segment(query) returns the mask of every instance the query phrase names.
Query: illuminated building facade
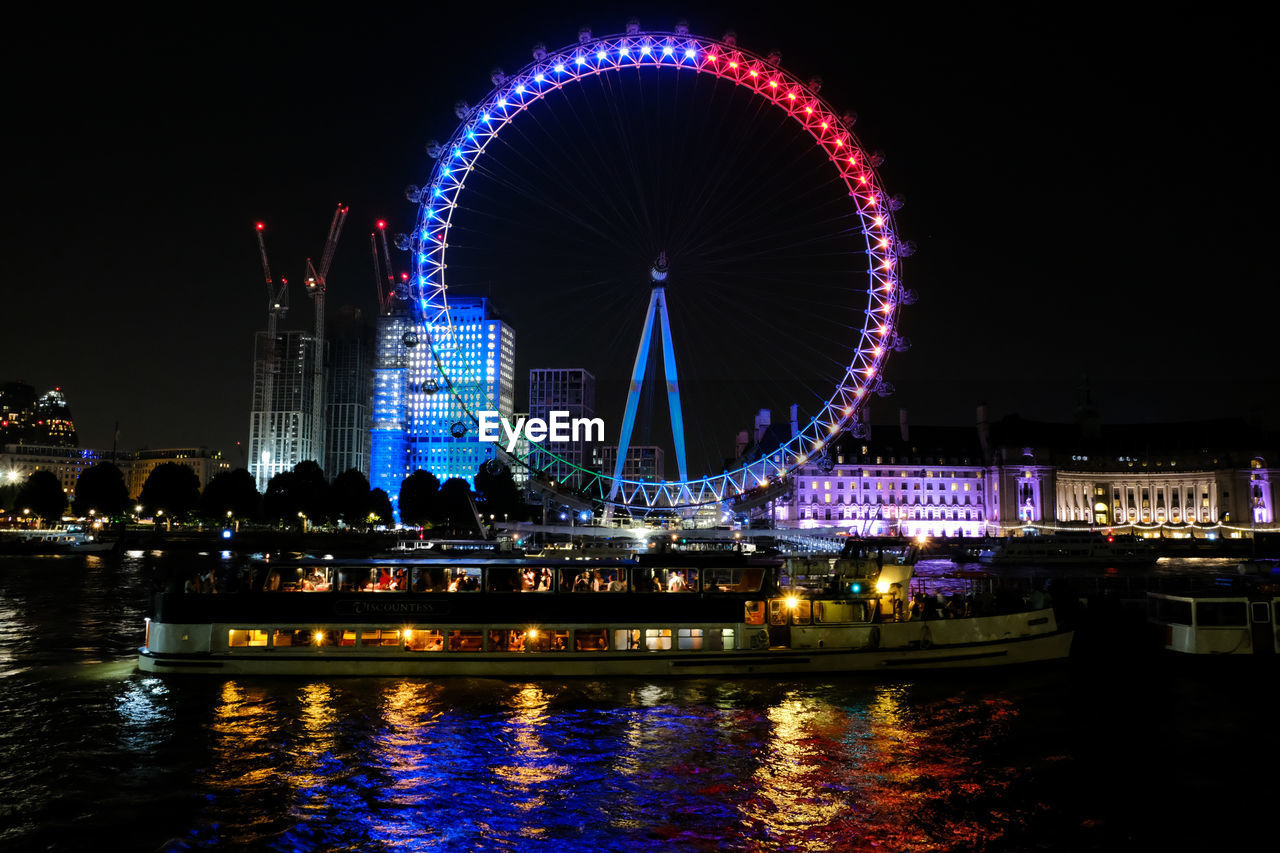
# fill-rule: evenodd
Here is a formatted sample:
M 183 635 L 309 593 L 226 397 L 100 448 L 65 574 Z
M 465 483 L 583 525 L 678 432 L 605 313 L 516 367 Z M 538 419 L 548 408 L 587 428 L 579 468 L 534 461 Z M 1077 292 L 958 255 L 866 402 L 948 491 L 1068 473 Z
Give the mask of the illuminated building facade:
M 458 476 L 473 485 L 478 467 L 496 456 L 497 445 L 480 441 L 467 409 L 472 412 L 492 410 L 509 419 L 514 411 L 514 330 L 494 314 L 484 298 L 451 298 L 448 323 L 434 325 L 427 330 L 438 348 L 441 363 L 438 367 L 427 342 L 414 339 L 417 323 L 408 313 L 393 313 L 379 317 L 374 374 L 371 486 L 383 489 L 397 501 L 401 482 L 413 470 L 426 470 L 442 481 Z
M 299 462 L 310 460 L 321 462 L 324 454 L 316 441 L 317 426 L 313 422 L 314 375 L 316 359 L 321 358 L 314 335 L 298 331 L 286 331 L 277 334 L 274 378 L 271 383 L 271 400 L 266 400 L 266 332 L 257 332 L 255 340 L 254 378 L 249 445 L 248 467 L 260 491 L 264 492 L 272 476 L 291 470 Z
M 632 445 L 628 448 L 622 469 L 621 478 L 626 480 L 655 482 L 665 479 L 665 455 L 662 447 L 649 445 Z M 597 469 L 611 473 L 615 470 L 618 450 L 617 445 L 604 445 L 596 448 L 595 456 Z
M 991 425 L 980 408 L 977 428 L 911 428 L 873 427 L 867 439 L 840 438 L 824 465 L 805 465 L 794 475 L 792 492 L 770 509 L 779 526 L 846 528 L 861 535 L 954 536 L 1006 535 L 1069 529 L 1104 529 L 1146 536 L 1215 538 L 1243 536 L 1257 530 L 1276 531 L 1276 439 L 1239 421 L 1104 426 L 1029 422 L 1013 416 Z
M 49 471 L 57 477 L 64 491 L 69 495 L 73 493 L 80 474 L 97 463 L 110 458 L 110 454 L 102 451 L 61 446 L 26 444 L 6 444 L 0 454 L 0 483 L 8 484 L 21 483 L 31 474 L 40 470 Z M 116 462 L 123 468 L 126 463 Z
M 195 472 L 202 490 L 216 474 L 231 470 L 231 466 L 223 457 L 221 451 L 213 451 L 205 447 L 190 447 L 188 448 L 144 449 L 131 454 L 125 459 L 117 459 L 114 464 L 122 469 L 130 496 L 136 499 L 140 494 L 150 473 L 158 466 L 170 462 L 186 466 Z
M 567 411 L 569 420 L 595 417 L 595 377 L 583 368 L 569 368 L 563 369 L 541 368 L 529 370 L 529 417 L 548 420 L 552 411 Z M 577 441 L 557 442 L 548 441 L 530 446 L 529 457 L 530 468 L 544 472 L 550 479 L 573 484 L 573 469 L 568 463 L 581 467 L 590 467 L 592 460 L 592 442 L 581 439 Z
M 0 444 L 31 444 L 49 447 L 78 447 L 78 438 L 71 412 L 60 386 L 37 398 L 34 388 L 22 382 L 9 382 L 0 387 Z
M 882 535 L 979 536 L 988 530 L 990 484 L 975 433 L 970 428 L 914 428 L 914 435 L 901 427 L 872 427 L 870 437 L 861 440 L 842 435 L 828 455 L 826 465 L 806 465 L 795 475 L 792 496 L 774 509 L 779 526 L 847 528 L 851 532 L 867 536 Z

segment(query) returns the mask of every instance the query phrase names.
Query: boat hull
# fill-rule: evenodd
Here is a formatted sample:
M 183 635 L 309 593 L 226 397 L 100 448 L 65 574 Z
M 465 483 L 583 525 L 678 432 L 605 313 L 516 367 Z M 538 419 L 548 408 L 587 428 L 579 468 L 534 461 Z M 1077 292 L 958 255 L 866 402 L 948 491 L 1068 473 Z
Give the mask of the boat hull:
M 249 652 L 160 652 L 144 646 L 139 651 L 139 670 L 156 673 L 189 673 L 226 676 L 267 675 L 330 677 L 342 676 L 489 677 L 494 678 L 786 676 L 811 674 L 882 673 L 974 669 L 1057 661 L 1068 658 L 1074 633 L 1052 625 L 1051 611 L 1015 615 L 1025 622 L 1040 620 L 1037 632 L 966 642 L 933 642 L 930 637 L 982 637 L 987 629 L 982 619 L 940 620 L 865 626 L 868 631 L 881 629 L 885 632 L 861 648 L 814 647 L 745 649 L 713 652 L 667 651 L 602 651 L 565 653 L 459 652 L 412 653 L 399 649 L 266 649 Z M 894 647 L 880 646 L 880 641 L 905 643 Z

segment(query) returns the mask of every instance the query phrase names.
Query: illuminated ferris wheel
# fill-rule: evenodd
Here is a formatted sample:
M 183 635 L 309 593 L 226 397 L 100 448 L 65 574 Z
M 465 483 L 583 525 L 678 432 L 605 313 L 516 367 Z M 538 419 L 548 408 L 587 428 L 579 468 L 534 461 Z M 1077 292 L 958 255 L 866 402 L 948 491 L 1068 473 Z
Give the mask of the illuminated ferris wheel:
M 821 156 L 831 177 L 848 193 L 843 203 L 865 245 L 866 265 L 841 296 L 862 317 L 833 388 L 823 394 L 815 414 L 787 440 L 758 457 L 711 475 L 689 476 L 680 447 L 680 479 L 656 482 L 621 477 L 621 465 L 603 472 L 573 465 L 578 492 L 596 502 L 634 508 L 685 507 L 725 502 L 764 490 L 806 464 L 830 465 L 827 448 L 839 434 L 866 435 L 863 411 L 869 396 L 893 392 L 883 373 L 889 351 L 905 349 L 909 342 L 898 333 L 899 309 L 915 299 L 900 283 L 899 260 L 910 253 L 910 244 L 898 238 L 893 215 L 902 198 L 886 194 L 876 170 L 881 158 L 866 151 L 851 129 L 852 117 L 840 115 L 818 95 L 817 82 L 804 83 L 780 67 L 778 54 L 762 56 L 738 46 L 732 34 L 718 40 L 692 35 L 680 24 L 671 32 L 646 32 L 632 21 L 623 34 L 597 38 L 583 28 L 576 43 L 555 51 L 534 48 L 534 61 L 515 74 L 492 73 L 493 90 L 475 106 L 457 104 L 458 127 L 446 144 L 430 146 L 435 165 L 426 186 L 409 188 L 410 199 L 419 205 L 416 229 L 401 242 L 414 258 L 409 293 L 416 329 L 406 334 L 406 344 L 425 345 L 431 367 L 421 367 L 409 380 L 414 394 L 453 393 L 468 415 L 452 425 L 453 436 L 461 436 L 476 428 L 476 410 L 497 406 L 474 395 L 483 377 L 468 374 L 456 352 L 468 344 L 450 322 L 448 240 L 469 179 L 481 165 L 487 149 L 504 134 L 514 134 L 531 105 L 556 98 L 583 80 L 616 75 L 628 69 L 656 69 L 672 75 L 708 75 L 748 93 L 756 104 L 783 115 Z M 680 408 L 677 397 L 672 406 L 673 418 Z

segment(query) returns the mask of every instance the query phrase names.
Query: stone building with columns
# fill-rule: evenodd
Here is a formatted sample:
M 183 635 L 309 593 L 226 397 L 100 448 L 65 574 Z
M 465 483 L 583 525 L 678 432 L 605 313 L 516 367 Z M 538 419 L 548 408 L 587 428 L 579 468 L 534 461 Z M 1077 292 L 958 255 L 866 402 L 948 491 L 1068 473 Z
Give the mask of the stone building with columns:
M 1258 531 L 1277 532 L 1276 508 L 1280 438 L 1242 420 L 1225 419 L 1163 424 L 1105 425 L 1090 417 L 1074 423 L 1046 423 L 1010 416 L 989 424 L 984 407 L 979 407 L 976 428 L 909 427 L 904 412 L 897 428 L 872 426 L 865 438 L 841 437 L 820 464 L 807 465 L 793 476 L 793 489 L 770 510 L 780 526 L 845 528 L 866 535 L 889 534 L 943 536 L 1016 535 L 1065 529 L 1104 529 L 1147 536 L 1244 537 Z

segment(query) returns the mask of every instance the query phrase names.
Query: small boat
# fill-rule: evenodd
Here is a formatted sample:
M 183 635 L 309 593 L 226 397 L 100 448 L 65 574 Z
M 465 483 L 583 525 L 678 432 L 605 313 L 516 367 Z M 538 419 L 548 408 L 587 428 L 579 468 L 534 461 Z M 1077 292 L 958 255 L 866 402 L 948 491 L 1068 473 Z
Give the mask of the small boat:
M 990 556 L 982 560 L 992 565 L 1101 567 L 1138 568 L 1155 566 L 1159 555 L 1150 544 L 1134 537 L 1112 536 L 1090 531 L 1065 531 L 1046 536 L 1033 535 L 1010 538 L 993 550 Z
M 1273 656 L 1280 652 L 1280 631 L 1276 631 L 1280 618 L 1280 590 L 1274 584 L 1224 584 L 1221 588 L 1181 593 L 1147 592 L 1148 623 L 1153 627 L 1157 644 L 1165 650 L 1189 655 L 1254 655 Z
M 138 656 L 143 671 L 239 675 L 378 675 L 512 677 L 703 676 L 763 676 L 974 668 L 1057 661 L 1068 656 L 1073 632 L 1058 628 L 1052 608 L 959 618 L 912 619 L 906 604 L 916 554 L 913 544 L 851 541 L 840 556 L 793 560 L 723 551 L 645 553 L 639 559 L 585 559 L 487 555 L 337 562 L 277 561 L 257 569 L 247 590 L 214 594 L 171 590 L 158 594 Z

